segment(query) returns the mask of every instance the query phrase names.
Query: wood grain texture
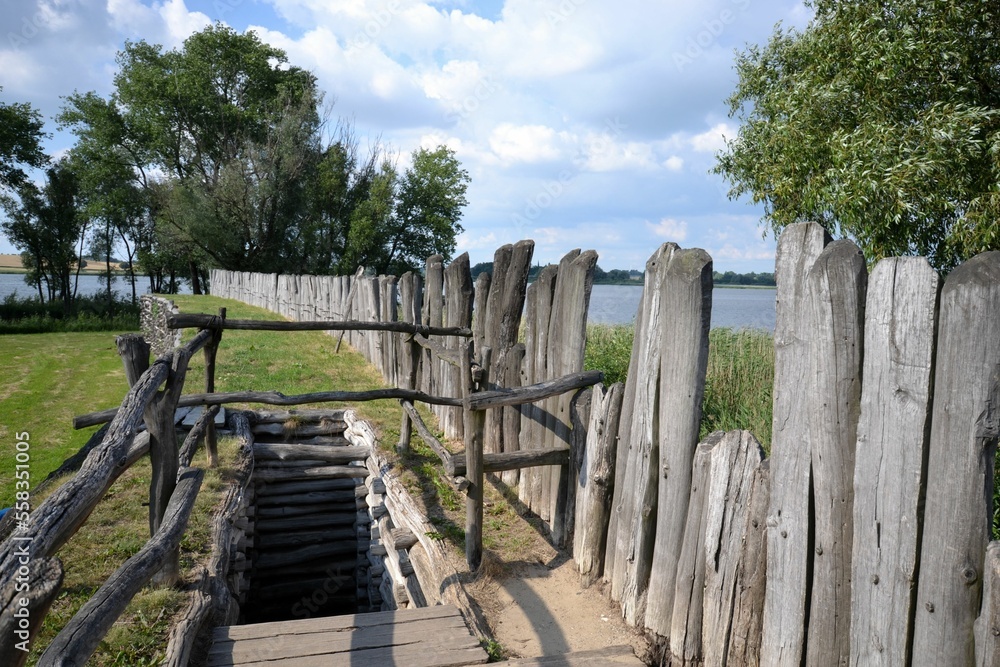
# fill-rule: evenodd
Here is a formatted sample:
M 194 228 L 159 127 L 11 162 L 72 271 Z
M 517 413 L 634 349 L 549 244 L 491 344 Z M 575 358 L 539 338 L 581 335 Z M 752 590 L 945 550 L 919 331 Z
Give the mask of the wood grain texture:
M 994 541 L 988 545 L 985 560 L 983 580 L 983 600 L 980 615 L 974 623 L 976 659 L 976 667 L 993 667 L 1000 664 L 1000 542 Z
M 785 227 L 778 241 L 775 270 L 777 283 L 775 341 L 775 367 L 770 475 L 771 485 L 767 551 L 767 588 L 760 664 L 799 667 L 805 653 L 805 628 L 808 600 L 810 548 L 810 520 L 809 511 L 811 450 L 808 423 L 802 417 L 812 408 L 807 399 L 810 368 L 812 327 L 806 276 L 831 238 L 817 223 L 799 223 Z
M 444 324 L 450 327 L 469 329 L 471 325 L 473 306 L 473 287 L 468 254 L 464 253 L 452 261 L 444 273 L 446 306 Z M 458 397 L 462 396 L 462 369 L 440 361 L 438 368 L 443 384 L 441 391 L 443 396 Z M 462 439 L 464 435 L 463 412 L 461 408 L 445 408 L 441 411 L 440 427 L 447 439 Z M 448 337 L 443 340 L 444 347 L 454 356 L 458 355 L 461 342 L 458 338 Z
M 940 278 L 923 258 L 888 258 L 877 263 L 870 276 L 866 307 L 863 382 L 854 474 L 854 531 L 851 583 L 852 589 L 851 664 L 890 665 L 909 664 L 915 588 L 919 555 L 922 495 L 930 424 L 934 350 Z
M 28 647 L 32 646 L 35 638 L 51 605 L 59 594 L 64 575 L 62 563 L 57 558 L 32 558 L 28 556 L 25 563 L 18 563 L 18 579 L 8 581 L 0 590 L 0 663 L 12 667 L 20 667 L 26 663 L 29 656 Z M 18 542 L 26 547 L 30 551 L 30 542 Z
M 973 623 L 979 612 L 985 554 L 990 532 L 993 470 L 1000 420 L 1000 293 L 1000 251 L 980 254 L 951 272 L 941 291 L 926 496 L 913 652 L 913 665 L 970 664 L 974 661 Z
M 657 512 L 653 564 L 649 584 L 651 590 L 658 593 L 647 598 L 646 628 L 662 636 L 669 638 L 675 611 L 672 593 L 686 530 L 687 505 L 692 492 L 692 464 L 697 446 L 707 365 L 713 280 L 712 259 L 703 249 L 676 249 L 666 260 L 663 275 L 664 286 L 661 292 L 659 343 L 662 347 L 660 356 L 658 404 L 654 407 L 658 412 L 658 506 L 665 509 Z M 699 607 L 697 623 L 699 634 L 701 621 Z
M 754 477 L 764 456 L 761 446 L 749 431 L 732 431 L 724 434 L 712 452 L 706 501 L 705 538 L 705 585 L 702 634 L 704 647 L 704 662 L 708 665 L 726 665 L 734 619 L 741 610 L 736 607 L 746 583 L 739 580 L 741 553 L 747 537 L 748 523 L 752 520 L 750 503 Z M 759 533 L 763 534 L 764 516 L 758 519 Z

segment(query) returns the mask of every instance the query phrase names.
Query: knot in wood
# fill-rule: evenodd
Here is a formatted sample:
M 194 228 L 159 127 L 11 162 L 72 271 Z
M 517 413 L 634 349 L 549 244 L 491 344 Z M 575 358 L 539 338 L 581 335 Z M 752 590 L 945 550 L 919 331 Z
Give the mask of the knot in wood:
M 928 603 L 925 603 L 925 608 L 929 613 L 933 613 L 934 611 L 934 604 L 930 602 L 926 602 Z
M 780 533 L 782 538 L 787 538 L 787 532 L 786 530 L 782 530 Z
M 821 555 L 823 554 L 823 550 L 822 546 L 818 546 L 820 545 L 816 546 L 815 551 L 817 555 Z
M 670 469 L 668 464 L 664 464 L 662 468 L 662 474 L 665 479 L 668 475 Z
M 978 575 L 975 568 L 971 566 L 966 566 L 962 571 L 962 577 L 966 585 L 971 585 L 975 583 L 978 579 Z
M 1000 628 L 999 628 L 995 626 L 991 627 L 991 634 L 996 637 L 1000 637 Z
M 871 583 L 874 585 L 878 585 L 880 581 L 880 577 L 876 574 L 871 576 Z

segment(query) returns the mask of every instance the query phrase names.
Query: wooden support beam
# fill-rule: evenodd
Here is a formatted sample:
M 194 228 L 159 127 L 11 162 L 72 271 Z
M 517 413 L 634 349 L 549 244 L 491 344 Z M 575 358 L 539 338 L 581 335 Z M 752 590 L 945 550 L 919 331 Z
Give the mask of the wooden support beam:
M 437 454 L 445 468 L 447 474 L 455 476 L 453 455 L 444 446 L 429 430 L 412 403 L 405 401 L 400 401 L 405 412 L 416 428 L 418 433 L 426 444 Z
M 205 369 L 205 393 L 215 393 L 215 367 L 217 352 L 222 336 L 222 328 L 214 328 L 212 332 L 212 339 L 204 349 Z M 207 424 L 206 439 L 206 450 L 210 468 L 215 468 L 218 464 L 217 437 L 214 420 L 210 420 Z M 219 308 L 219 321 L 224 322 L 226 318 L 226 308 Z
M 220 406 L 212 406 L 204 411 L 186 437 L 180 449 L 179 462 L 179 467 L 190 467 L 199 442 L 211 429 L 211 433 L 214 434 L 214 420 L 220 409 Z M 213 463 L 212 453 L 208 452 L 210 466 L 214 467 L 217 462 Z
M 20 667 L 25 664 L 29 656 L 28 648 L 40 628 L 48 610 L 58 594 L 63 580 L 63 568 L 61 562 L 54 558 L 30 559 L 19 574 L 18 580 L 11 580 L 0 589 L 0 664 L 12 667 Z
M 482 459 L 483 472 L 497 472 L 541 466 L 556 465 L 565 465 L 569 462 L 570 447 L 566 445 L 547 449 L 529 449 L 517 451 L 498 453 L 484 453 Z M 445 465 L 448 476 L 457 477 L 467 476 L 468 470 L 466 459 L 466 452 L 453 455 L 451 466 Z
M 466 509 L 466 557 L 470 570 L 477 571 L 482 561 L 483 493 L 484 476 L 483 458 L 485 411 L 470 408 L 474 390 L 471 372 L 471 352 L 468 343 L 461 345 L 462 368 L 466 369 L 465 388 L 467 406 L 464 412 L 467 477 L 471 483 L 467 492 Z M 484 360 L 483 367 L 488 369 L 488 365 Z
M 502 389 L 480 392 L 470 396 L 464 401 L 469 409 L 481 411 L 486 409 L 525 404 L 566 393 L 585 387 L 595 385 L 603 380 L 603 372 L 596 370 L 568 374 L 555 379 L 514 389 Z
M 281 331 L 383 331 L 413 334 L 472 338 L 472 330 L 466 327 L 430 326 L 408 322 L 390 321 L 302 321 L 295 322 L 268 320 L 247 320 L 229 319 L 221 322 L 214 316 L 206 314 L 176 314 L 168 317 L 167 326 L 172 329 L 195 328 L 231 330 Z

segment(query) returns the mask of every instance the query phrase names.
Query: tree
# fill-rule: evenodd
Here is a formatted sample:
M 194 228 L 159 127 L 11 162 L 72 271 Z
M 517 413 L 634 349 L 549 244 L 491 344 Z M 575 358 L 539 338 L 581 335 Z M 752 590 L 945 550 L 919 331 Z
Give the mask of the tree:
M 78 179 L 64 159 L 50 167 L 47 172 L 47 182 L 40 191 L 32 182 L 22 183 L 18 189 L 18 198 L 6 194 L 0 201 L 8 216 L 2 227 L 9 240 L 22 252 L 22 258 L 29 271 L 25 281 L 38 288 L 40 300 L 45 301 L 43 286 L 50 300 L 58 297 L 62 302 L 66 313 L 71 312 L 76 296 L 76 287 L 73 277 L 75 264 L 78 271 L 82 258 L 82 241 L 85 235 L 88 221 L 80 206 Z
M 776 234 L 788 223 L 814 219 L 835 234 L 855 238 L 871 261 L 890 255 L 923 254 L 942 271 L 979 252 L 1000 247 L 1000 161 L 996 160 L 1000 147 L 1000 7 L 992 0 L 909 2 L 902 0 L 811 0 L 816 15 L 802 32 L 777 27 L 766 47 L 753 46 L 737 57 L 738 85 L 729 100 L 730 114 L 741 121 L 738 136 L 728 141 L 714 170 L 730 180 L 732 199 L 744 195 L 764 206 L 764 220 Z
M 27 103 L 5 104 L 0 102 L 0 190 L 14 189 L 26 183 L 27 176 L 22 167 L 42 168 L 49 160 L 41 149 L 40 142 L 44 136 L 41 115 Z

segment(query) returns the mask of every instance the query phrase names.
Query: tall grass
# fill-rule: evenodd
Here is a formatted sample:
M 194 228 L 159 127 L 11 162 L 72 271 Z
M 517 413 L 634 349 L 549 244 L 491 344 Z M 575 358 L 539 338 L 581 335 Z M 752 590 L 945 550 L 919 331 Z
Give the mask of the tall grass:
M 774 363 L 773 338 L 770 333 L 758 330 L 737 330 L 718 328 L 710 332 L 710 342 L 700 436 L 704 436 L 713 431 L 720 430 L 746 429 L 754 433 L 766 450 L 770 449 Z M 634 337 L 634 326 L 589 325 L 585 355 L 585 370 L 603 370 L 606 384 L 625 381 Z

